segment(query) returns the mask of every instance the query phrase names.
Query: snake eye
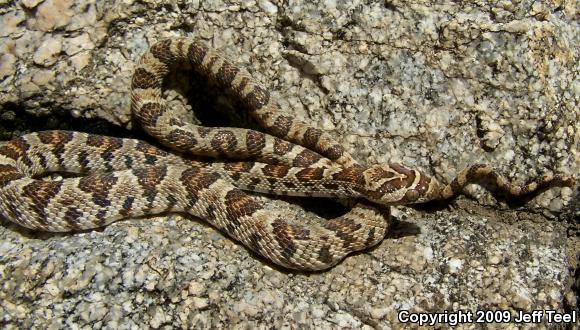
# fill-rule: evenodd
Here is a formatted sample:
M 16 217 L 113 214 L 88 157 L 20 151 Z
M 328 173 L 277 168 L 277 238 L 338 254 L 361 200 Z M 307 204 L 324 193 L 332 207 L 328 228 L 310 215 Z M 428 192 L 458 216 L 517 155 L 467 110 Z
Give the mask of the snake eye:
M 420 196 L 419 192 L 417 190 L 413 189 L 410 189 L 406 191 L 404 198 L 407 202 L 412 202 L 417 200 Z

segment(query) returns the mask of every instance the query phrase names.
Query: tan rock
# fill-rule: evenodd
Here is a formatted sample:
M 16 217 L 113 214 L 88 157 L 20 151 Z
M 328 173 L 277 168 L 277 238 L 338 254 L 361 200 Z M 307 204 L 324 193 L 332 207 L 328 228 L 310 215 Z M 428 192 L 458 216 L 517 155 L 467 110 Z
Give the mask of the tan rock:
M 36 51 L 33 57 L 34 63 L 44 66 L 49 66 L 55 63 L 58 59 L 59 55 L 62 50 L 62 38 L 58 36 L 54 37 L 51 37 L 45 40 Z

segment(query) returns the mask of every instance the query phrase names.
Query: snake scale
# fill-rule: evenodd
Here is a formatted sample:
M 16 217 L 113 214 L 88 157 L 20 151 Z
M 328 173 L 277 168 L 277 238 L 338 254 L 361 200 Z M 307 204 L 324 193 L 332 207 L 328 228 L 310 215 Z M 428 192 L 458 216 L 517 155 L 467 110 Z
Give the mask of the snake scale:
M 185 212 L 204 219 L 237 241 L 275 263 L 292 269 L 317 270 L 332 267 L 348 254 L 377 244 L 385 237 L 389 222 L 389 206 L 424 202 L 450 198 L 461 191 L 466 184 L 486 179 L 511 195 L 519 196 L 552 186 L 574 186 L 574 178 L 559 176 L 545 176 L 522 186 L 513 185 L 487 165 L 475 165 L 460 172 L 450 184 L 443 185 L 419 171 L 396 164 L 384 164 L 362 167 L 328 134 L 280 111 L 266 89 L 256 82 L 248 72 L 234 65 L 218 52 L 197 41 L 180 38 L 159 41 L 142 57 L 134 72 L 132 83 L 132 114 L 141 127 L 173 152 L 139 141 L 67 131 L 46 131 L 33 133 L 14 139 L 0 147 L 0 211 L 4 217 L 22 226 L 37 230 L 58 232 L 77 231 L 100 227 L 121 219 L 170 212 Z M 192 68 L 241 100 L 249 113 L 268 134 L 248 129 L 198 126 L 175 117 L 162 97 L 162 82 L 171 68 L 185 66 Z M 288 220 L 285 211 L 267 209 L 244 190 L 286 195 L 348 198 L 358 201 L 346 214 L 330 220 L 318 221 L 317 225 Z M 53 180 L 40 177 L 52 172 L 77 173 L 75 177 Z M 215 161 L 200 161 L 187 155 L 210 157 Z

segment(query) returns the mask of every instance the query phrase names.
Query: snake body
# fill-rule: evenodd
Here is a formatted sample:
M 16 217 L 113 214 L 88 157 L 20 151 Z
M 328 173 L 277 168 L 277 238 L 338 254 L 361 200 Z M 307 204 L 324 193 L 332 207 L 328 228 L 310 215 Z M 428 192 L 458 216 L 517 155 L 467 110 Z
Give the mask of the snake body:
M 204 219 L 231 237 L 275 263 L 292 269 L 317 270 L 332 267 L 350 253 L 376 245 L 385 237 L 389 222 L 389 205 L 417 203 L 449 198 L 460 192 L 467 183 L 490 178 L 497 187 L 515 196 L 527 194 L 549 186 L 573 186 L 573 178 L 558 176 L 543 177 L 523 186 L 513 185 L 487 165 L 475 165 L 463 171 L 447 186 L 419 171 L 396 164 L 381 164 L 368 167 L 361 166 L 328 134 L 280 111 L 266 89 L 255 81 L 248 72 L 234 65 L 219 53 L 196 41 L 182 38 L 161 40 L 151 47 L 136 67 L 132 82 L 132 113 L 142 128 L 174 153 L 137 140 L 116 138 L 69 131 L 48 131 L 32 133 L 15 139 L 0 147 L 0 212 L 8 219 L 22 226 L 37 230 L 61 232 L 83 230 L 100 227 L 121 219 L 170 212 L 185 212 Z M 267 133 L 241 128 L 212 128 L 197 126 L 176 117 L 162 99 L 162 82 L 171 67 L 191 67 L 241 100 L 249 112 Z M 298 222 L 288 220 L 286 211 L 267 209 L 244 190 L 299 196 L 334 197 L 356 199 L 357 203 L 344 215 L 333 219 Z M 67 172 L 79 175 L 59 180 L 48 180 L 38 178 L 50 172 Z M 199 161 L 187 155 L 211 157 L 216 161 Z

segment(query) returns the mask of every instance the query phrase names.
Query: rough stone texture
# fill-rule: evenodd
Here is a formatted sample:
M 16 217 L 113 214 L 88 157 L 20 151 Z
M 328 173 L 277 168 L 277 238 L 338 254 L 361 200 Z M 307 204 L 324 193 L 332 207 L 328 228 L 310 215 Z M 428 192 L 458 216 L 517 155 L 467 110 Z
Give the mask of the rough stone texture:
M 307 1 L 112 1 L 32 0 L 17 2 L 0 1 L 0 134 L 5 139 L 36 129 L 65 128 L 128 136 L 119 126 L 130 128 L 129 83 L 134 63 L 150 44 L 166 36 L 185 35 L 199 38 L 219 48 L 271 88 L 283 110 L 337 134 L 357 158 L 367 164 L 392 160 L 415 166 L 446 181 L 462 168 L 477 162 L 490 162 L 509 177 L 520 182 L 535 176 L 556 173 L 577 175 L 580 171 L 580 103 L 578 6 L 572 1 L 552 1 L 408 2 L 324 1 L 317 4 Z M 398 221 L 394 232 L 376 249 L 350 257 L 330 271 L 312 274 L 293 273 L 273 267 L 201 222 L 179 216 L 158 217 L 120 222 L 100 231 L 63 235 L 29 232 L 2 220 L 0 252 L 0 323 L 5 328 L 46 327 L 148 327 L 159 328 L 205 326 L 279 327 L 296 325 L 326 327 L 398 327 L 397 310 L 425 311 L 502 309 L 515 310 L 554 309 L 561 311 L 577 309 L 577 294 L 573 287 L 579 251 L 579 200 L 572 189 L 551 189 L 521 208 L 511 210 L 475 185 L 467 192 L 478 199 L 477 203 L 462 197 L 438 210 L 402 207 L 394 210 Z M 240 104 L 194 77 L 178 72 L 168 84 L 176 89 L 166 93 L 176 111 L 204 108 L 197 116 L 210 122 L 224 110 L 236 110 Z M 272 199 L 271 208 L 286 202 Z

